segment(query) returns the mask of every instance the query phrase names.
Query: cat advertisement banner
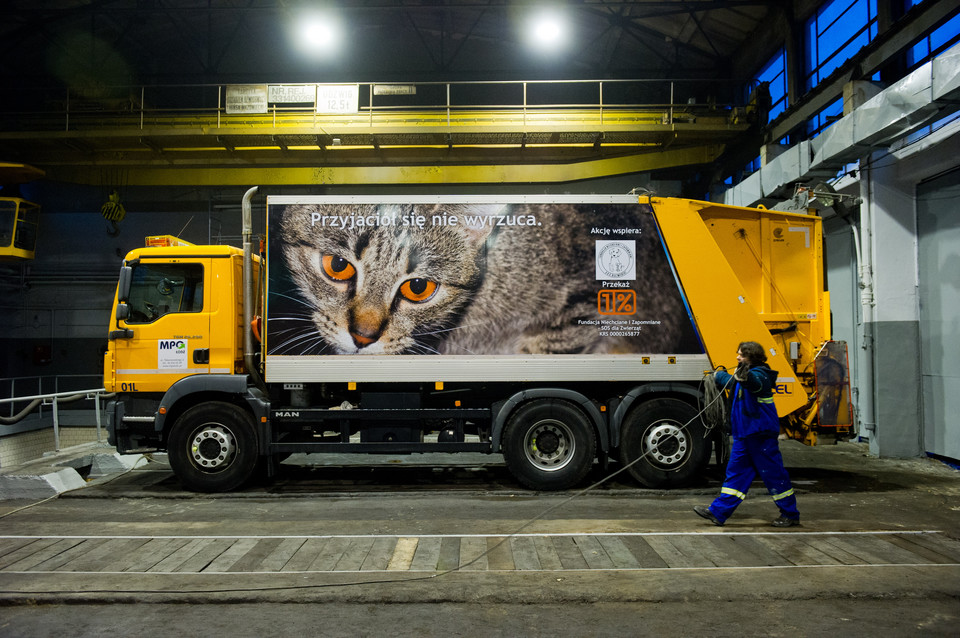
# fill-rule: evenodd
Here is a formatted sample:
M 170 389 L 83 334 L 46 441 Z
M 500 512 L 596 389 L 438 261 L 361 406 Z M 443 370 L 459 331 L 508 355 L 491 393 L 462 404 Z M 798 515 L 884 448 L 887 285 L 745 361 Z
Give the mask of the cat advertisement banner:
M 405 202 L 367 198 L 300 198 L 294 203 L 268 203 L 268 280 L 266 344 L 268 355 L 386 354 L 415 355 L 700 354 L 704 353 L 662 243 L 653 215 L 639 203 L 512 203 L 499 201 Z

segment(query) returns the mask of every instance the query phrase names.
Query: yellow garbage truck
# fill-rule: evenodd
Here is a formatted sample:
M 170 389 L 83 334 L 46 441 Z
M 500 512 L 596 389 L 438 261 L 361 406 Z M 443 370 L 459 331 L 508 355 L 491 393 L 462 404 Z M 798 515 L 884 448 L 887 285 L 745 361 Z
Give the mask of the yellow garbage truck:
M 709 202 L 642 196 L 445 196 L 439 197 L 267 196 L 265 238 L 252 235 L 255 187 L 243 197 L 243 246 L 194 245 L 171 236 L 150 237 L 123 260 L 109 328 L 104 385 L 117 396 L 108 406 L 111 443 L 122 453 L 166 451 L 173 471 L 186 488 L 198 491 L 232 491 L 256 476 L 270 476 L 291 453 L 498 453 L 520 484 L 535 490 L 561 490 L 580 484 L 595 463 L 623 463 L 636 480 L 648 487 L 682 486 L 698 480 L 725 439 L 722 423 L 704 416 L 705 375 L 721 365 L 733 366 L 740 341 L 759 341 L 778 375 L 775 397 L 785 432 L 812 444 L 818 432 L 850 434 L 845 352 L 830 341 L 829 297 L 824 285 L 821 220 L 816 214 L 725 206 Z

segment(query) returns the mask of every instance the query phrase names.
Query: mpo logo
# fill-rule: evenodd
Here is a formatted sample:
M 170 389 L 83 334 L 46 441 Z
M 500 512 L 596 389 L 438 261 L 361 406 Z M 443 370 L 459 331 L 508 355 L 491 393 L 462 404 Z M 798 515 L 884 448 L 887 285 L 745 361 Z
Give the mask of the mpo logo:
M 188 342 L 186 339 L 159 339 L 158 344 L 157 361 L 159 369 L 185 369 L 189 365 L 187 360 Z

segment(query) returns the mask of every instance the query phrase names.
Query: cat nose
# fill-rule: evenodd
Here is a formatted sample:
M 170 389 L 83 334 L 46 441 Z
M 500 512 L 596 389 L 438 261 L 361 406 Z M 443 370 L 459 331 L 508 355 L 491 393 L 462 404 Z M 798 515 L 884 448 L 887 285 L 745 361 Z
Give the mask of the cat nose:
M 371 337 L 356 331 L 350 331 L 350 335 L 357 348 L 362 348 L 369 345 L 373 343 L 378 339 L 378 334 Z
M 349 325 L 349 333 L 354 343 L 358 349 L 371 345 L 379 339 L 383 331 L 384 323 L 384 318 L 380 313 L 375 310 L 365 306 L 360 306 L 351 313 Z

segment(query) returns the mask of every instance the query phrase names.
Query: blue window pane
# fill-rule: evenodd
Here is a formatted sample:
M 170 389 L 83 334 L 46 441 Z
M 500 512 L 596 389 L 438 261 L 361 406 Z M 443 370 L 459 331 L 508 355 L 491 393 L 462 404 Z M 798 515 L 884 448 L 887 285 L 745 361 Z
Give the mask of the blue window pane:
M 805 43 L 805 48 L 806 68 L 808 72 L 814 72 L 819 65 L 818 50 L 819 41 L 816 29 L 816 21 L 814 20 L 808 24 L 807 35 Z
M 769 122 L 786 109 L 787 88 L 785 62 L 785 53 L 782 48 L 760 71 L 756 77 L 757 82 L 768 82 L 771 104 L 771 108 L 768 117 Z
M 817 20 L 821 34 L 838 20 L 852 5 L 857 3 L 847 0 L 834 0 L 831 2 L 827 3 L 821 7 Z
M 917 65 L 928 57 L 930 52 L 929 49 L 928 39 L 923 39 L 907 51 L 907 64 L 911 67 Z
M 772 81 L 777 77 L 783 74 L 784 66 L 784 54 L 783 49 L 766 64 L 757 75 L 757 79 L 761 81 Z
M 930 42 L 930 48 L 935 51 L 942 49 L 949 43 L 957 39 L 960 34 L 960 14 L 958 14 L 943 25 L 931 33 L 929 38 Z
M 819 114 L 820 127 L 820 131 L 826 129 L 841 117 L 843 112 L 843 107 L 842 98 L 824 108 Z
M 952 18 L 935 30 L 914 43 L 907 51 L 906 56 L 908 66 L 912 68 L 918 66 L 960 40 L 960 14 Z
M 806 84 L 808 89 L 815 86 L 871 41 L 877 35 L 877 0 L 834 0 L 824 3 L 815 15 L 806 24 L 807 39 L 805 46 L 806 74 Z
M 787 100 L 783 99 L 773 104 L 772 104 L 768 117 L 768 121 L 772 121 L 780 114 L 785 111 L 786 107 L 786 101 Z
M 813 138 L 840 118 L 843 112 L 843 100 L 841 98 L 827 106 L 819 112 L 812 118 L 808 120 L 806 128 L 808 137 Z

